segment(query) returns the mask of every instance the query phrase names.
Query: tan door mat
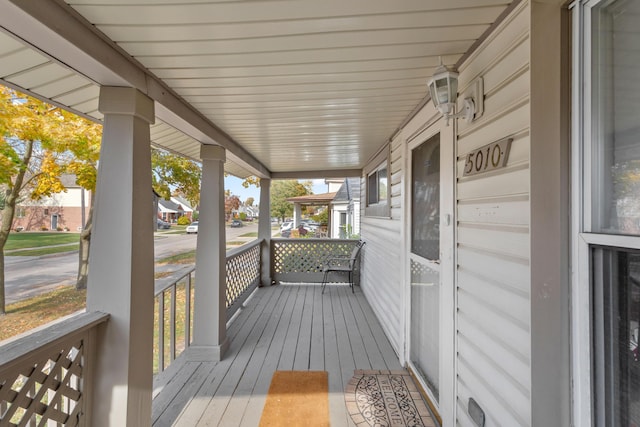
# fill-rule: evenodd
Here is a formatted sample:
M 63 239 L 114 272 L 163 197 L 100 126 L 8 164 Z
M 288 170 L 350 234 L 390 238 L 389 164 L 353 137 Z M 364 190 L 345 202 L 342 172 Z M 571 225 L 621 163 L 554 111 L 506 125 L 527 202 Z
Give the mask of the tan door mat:
M 345 391 L 345 398 L 348 411 L 353 421 L 358 427 L 371 426 L 416 426 L 435 427 L 436 425 L 433 420 L 422 397 L 408 372 L 404 370 L 396 371 L 364 370 L 356 370 Z
M 330 425 L 329 416 L 328 389 L 328 373 L 324 371 L 276 371 L 273 376 L 260 422 L 260 427 L 275 426 L 310 426 L 325 427 Z

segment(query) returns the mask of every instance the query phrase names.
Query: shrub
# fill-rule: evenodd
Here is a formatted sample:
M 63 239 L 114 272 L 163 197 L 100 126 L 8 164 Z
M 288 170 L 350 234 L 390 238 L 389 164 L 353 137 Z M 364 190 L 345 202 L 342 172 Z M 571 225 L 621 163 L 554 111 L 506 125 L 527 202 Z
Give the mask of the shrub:
M 49 230 L 48 227 L 44 226 L 41 226 L 40 230 L 43 231 L 47 231 Z
M 241 212 L 240 214 L 239 212 L 239 219 L 242 221 L 246 221 L 247 218 L 247 214 L 245 212 Z
M 184 216 L 182 216 L 178 218 L 177 223 L 179 225 L 189 225 L 191 222 L 188 217 Z
M 63 228 L 62 227 L 58 227 L 57 226 L 56 231 L 61 232 L 63 231 Z

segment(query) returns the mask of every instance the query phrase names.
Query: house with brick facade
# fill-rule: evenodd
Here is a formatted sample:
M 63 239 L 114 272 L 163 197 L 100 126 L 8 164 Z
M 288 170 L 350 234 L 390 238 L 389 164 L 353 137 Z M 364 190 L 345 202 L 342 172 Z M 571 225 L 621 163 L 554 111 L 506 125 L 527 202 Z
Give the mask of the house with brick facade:
M 84 189 L 76 183 L 76 176 L 72 174 L 65 174 L 61 178 L 65 191 L 35 200 L 25 199 L 18 203 L 13 223 L 12 230 L 21 231 L 80 231 L 88 215 L 92 195 L 90 191 Z

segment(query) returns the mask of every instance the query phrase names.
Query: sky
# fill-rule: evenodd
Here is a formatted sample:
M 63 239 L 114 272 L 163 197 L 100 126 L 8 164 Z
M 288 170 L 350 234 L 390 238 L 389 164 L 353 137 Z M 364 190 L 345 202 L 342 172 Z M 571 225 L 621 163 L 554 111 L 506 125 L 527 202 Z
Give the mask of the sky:
M 241 184 L 243 180 L 233 176 L 227 176 L 225 179 L 225 190 L 230 190 L 233 195 L 237 195 L 242 203 L 249 197 L 253 197 L 256 204 L 259 204 L 260 194 L 260 189 L 252 185 L 245 189 Z M 313 194 L 319 194 L 326 193 L 328 188 L 323 179 L 312 180 L 313 184 Z

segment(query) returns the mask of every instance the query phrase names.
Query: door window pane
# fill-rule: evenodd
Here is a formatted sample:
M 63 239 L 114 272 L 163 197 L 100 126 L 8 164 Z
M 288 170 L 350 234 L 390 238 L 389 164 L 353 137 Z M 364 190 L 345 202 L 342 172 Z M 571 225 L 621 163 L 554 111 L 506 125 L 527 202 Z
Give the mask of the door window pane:
M 640 40 L 640 27 L 637 22 L 640 17 L 640 1 L 619 0 L 610 2 L 604 1 L 592 9 L 592 87 L 592 110 L 593 164 L 592 169 L 595 200 L 593 204 L 593 231 L 621 234 L 640 235 Z
M 411 251 L 415 254 L 430 260 L 439 260 L 439 254 L 440 183 L 440 135 L 437 134 L 412 151 L 412 230 Z
M 640 318 L 640 252 L 636 251 L 604 248 L 594 248 L 592 252 L 593 277 L 592 288 L 594 337 L 593 346 L 595 409 L 597 425 L 604 426 L 640 426 L 640 350 L 638 346 Z

